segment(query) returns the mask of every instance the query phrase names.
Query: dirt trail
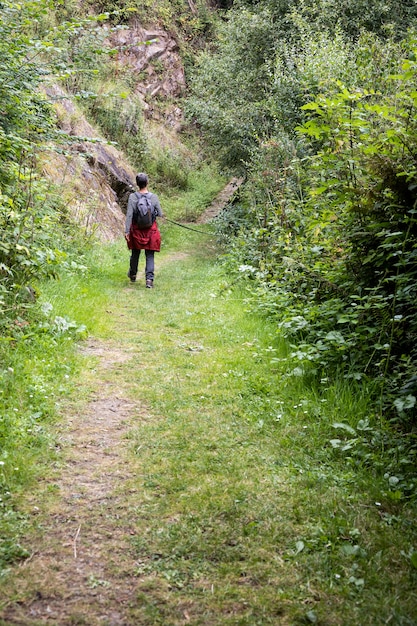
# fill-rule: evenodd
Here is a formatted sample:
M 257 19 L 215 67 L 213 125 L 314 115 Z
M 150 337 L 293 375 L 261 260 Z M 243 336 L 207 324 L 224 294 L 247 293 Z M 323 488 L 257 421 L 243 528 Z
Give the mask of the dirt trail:
M 130 624 L 127 618 L 127 608 L 135 593 L 134 558 L 129 538 L 133 531 L 129 527 L 132 517 L 129 513 L 129 470 L 125 459 L 126 437 L 131 417 L 143 413 L 141 407 L 124 398 L 119 385 L 113 382 L 115 370 L 132 356 L 104 344 L 90 343 L 84 349 L 87 354 L 99 357 L 96 375 L 100 382 L 99 391 L 95 392 L 82 414 L 70 414 L 61 438 L 66 461 L 58 480 L 59 497 L 53 496 L 51 506 L 38 498 L 32 502 L 34 512 L 38 510 L 41 530 L 31 541 L 33 555 L 22 563 L 16 576 L 9 597 L 16 600 L 0 611 L 0 616 L 6 624 L 21 625 L 55 624 L 61 626 L 79 624 L 117 626 Z M 53 485 L 40 485 L 40 490 L 53 490 Z
M 24 540 L 24 545 L 31 545 L 32 555 L 15 569 L 5 596 L 0 598 L 0 626 L 76 626 L 136 626 L 131 616 L 139 581 L 132 573 L 135 569 L 135 552 L 129 538 L 136 534 L 131 525 L 135 517 L 132 510 L 138 497 L 133 487 L 132 460 L 127 453 L 127 436 L 134 420 L 147 418 L 146 410 L 139 402 L 134 403 L 123 395 L 124 381 L 116 374 L 134 355 L 108 343 L 91 340 L 82 349 L 86 356 L 98 358 L 92 384 L 96 388 L 80 413 L 75 404 L 66 408 L 59 438 L 62 451 L 62 467 L 57 469 L 55 480 L 40 484 L 29 499 L 28 508 L 37 519 L 36 530 Z M 241 181 L 234 178 L 219 195 L 199 221 L 208 221 L 220 212 L 238 189 Z M 186 253 L 177 253 L 174 258 L 185 257 Z

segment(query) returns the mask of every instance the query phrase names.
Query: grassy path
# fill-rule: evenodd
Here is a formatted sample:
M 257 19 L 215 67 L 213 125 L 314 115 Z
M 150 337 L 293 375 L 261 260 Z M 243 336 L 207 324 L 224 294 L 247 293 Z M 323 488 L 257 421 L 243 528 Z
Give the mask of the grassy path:
M 145 290 L 143 280 L 131 285 L 125 278 L 128 254 L 122 244 L 97 251 L 89 277 L 70 276 L 47 295 L 58 313 L 87 324 L 91 335 L 81 348 L 78 387 L 65 407 L 57 436 L 61 448 L 60 463 L 27 502 L 27 510 L 37 510 L 27 539 L 33 556 L 14 569 L 1 588 L 0 624 L 119 626 L 191 625 L 382 624 L 416 624 L 415 575 L 402 554 L 410 550 L 415 531 L 411 510 L 400 513 L 365 470 L 356 470 L 333 450 L 328 441 L 335 435 L 330 423 L 349 421 L 361 412 L 365 399 L 353 397 L 347 389 L 330 388 L 319 394 L 297 379 L 287 377 L 284 362 L 285 347 L 277 345 L 274 329 L 246 311 L 241 293 L 229 292 L 217 265 L 209 238 L 172 229 L 166 232 L 164 252 L 158 257 L 155 290 Z

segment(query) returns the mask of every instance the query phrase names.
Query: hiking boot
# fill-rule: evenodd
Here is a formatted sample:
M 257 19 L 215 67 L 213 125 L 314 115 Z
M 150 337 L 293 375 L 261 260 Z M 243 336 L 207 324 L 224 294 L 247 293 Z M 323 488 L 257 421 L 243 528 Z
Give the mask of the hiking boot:
M 153 288 L 153 280 L 149 279 L 146 279 L 146 288 Z
M 136 280 L 136 275 L 131 275 L 130 271 L 128 271 L 127 275 L 131 282 L 135 282 Z

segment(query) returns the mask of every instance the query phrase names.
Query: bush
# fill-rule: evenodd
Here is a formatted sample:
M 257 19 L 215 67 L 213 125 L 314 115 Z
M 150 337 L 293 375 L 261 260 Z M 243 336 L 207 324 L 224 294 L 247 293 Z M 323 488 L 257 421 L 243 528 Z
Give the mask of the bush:
M 343 366 L 346 375 L 356 378 L 371 376 L 379 382 L 379 394 L 384 400 L 381 406 L 405 427 L 412 422 L 416 404 L 417 386 L 415 377 L 417 330 L 416 295 L 417 204 L 416 155 L 417 128 L 415 115 L 417 94 L 414 88 L 417 68 L 415 42 L 411 41 L 408 54 L 397 66 L 397 73 L 392 75 L 392 61 L 388 59 L 385 74 L 378 79 L 383 92 L 357 86 L 349 89 L 340 82 L 338 93 L 325 93 L 302 108 L 311 118 L 299 127 L 299 144 L 282 137 L 264 143 L 253 158 L 249 179 L 251 188 L 257 191 L 248 199 L 258 222 L 236 242 L 231 255 L 243 274 L 250 278 L 252 297 L 257 306 L 276 317 L 279 330 L 293 343 L 293 355 L 304 368 L 330 371 Z M 363 49 L 359 60 L 368 58 Z

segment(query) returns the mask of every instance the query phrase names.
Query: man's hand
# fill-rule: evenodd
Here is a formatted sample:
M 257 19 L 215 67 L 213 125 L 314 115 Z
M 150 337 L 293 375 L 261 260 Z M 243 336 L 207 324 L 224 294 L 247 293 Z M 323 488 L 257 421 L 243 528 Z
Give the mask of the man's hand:
M 130 243 L 130 236 L 127 232 L 125 235 L 125 239 L 127 243 L 128 247 Z

